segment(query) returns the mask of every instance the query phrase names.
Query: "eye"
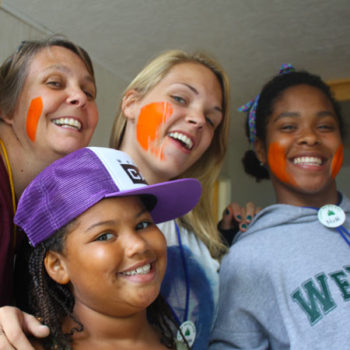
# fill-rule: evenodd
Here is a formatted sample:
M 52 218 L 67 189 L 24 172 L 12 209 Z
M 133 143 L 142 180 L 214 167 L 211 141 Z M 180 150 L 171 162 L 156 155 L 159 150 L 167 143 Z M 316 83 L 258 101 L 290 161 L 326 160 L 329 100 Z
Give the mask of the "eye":
M 89 84 L 87 85 L 81 86 L 81 89 L 88 98 L 90 100 L 95 100 L 96 98 L 96 93 L 95 86 L 93 84 Z
M 89 98 L 87 99 L 94 100 L 95 100 L 95 93 L 89 90 L 84 90 L 85 95 Z
M 210 126 L 215 127 L 215 123 L 213 121 L 210 117 L 207 116 L 205 117 L 206 121 Z
M 291 132 L 297 129 L 298 128 L 294 125 L 292 124 L 285 124 L 283 125 L 279 128 L 283 131 L 287 132 Z
M 136 230 L 143 230 L 154 225 L 153 221 L 149 220 L 144 220 L 140 222 L 136 225 Z
M 60 88 L 62 87 L 62 83 L 60 81 L 52 80 L 48 80 L 46 84 L 52 87 L 56 88 Z
M 115 237 L 113 233 L 107 232 L 104 233 L 98 236 L 95 240 L 96 241 L 106 241 L 110 240 L 114 237 Z
M 51 88 L 55 89 L 59 89 L 64 88 L 65 84 L 65 77 L 60 74 L 55 73 L 53 74 L 49 74 L 48 76 L 44 77 L 44 84 Z
M 330 124 L 322 124 L 318 126 L 318 128 L 324 131 L 332 131 L 336 129 L 336 127 L 334 125 Z
M 178 103 L 182 104 L 186 104 L 186 101 L 183 97 L 175 95 L 172 95 L 171 98 Z

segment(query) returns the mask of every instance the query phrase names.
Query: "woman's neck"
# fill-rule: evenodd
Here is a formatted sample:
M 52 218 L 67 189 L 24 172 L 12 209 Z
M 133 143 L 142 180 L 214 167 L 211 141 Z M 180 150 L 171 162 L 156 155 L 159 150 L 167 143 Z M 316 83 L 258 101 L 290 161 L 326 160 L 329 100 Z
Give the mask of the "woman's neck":
M 108 315 L 102 314 L 91 309 L 80 303 L 77 303 L 74 308 L 74 314 L 84 326 L 84 331 L 74 333 L 73 340 L 73 346 L 74 350 L 87 349 L 102 350 L 117 349 L 121 350 L 125 349 L 142 350 L 162 350 L 167 349 L 160 342 L 160 337 L 158 332 L 147 322 L 146 309 L 138 313 L 123 317 L 115 317 Z M 72 320 L 67 318 L 63 326 L 64 331 L 68 333 L 71 328 L 78 326 Z
M 327 204 L 338 204 L 339 198 L 338 193 L 336 187 L 336 183 L 334 180 L 328 187 L 323 190 L 316 193 L 303 193 L 295 191 L 292 189 L 283 188 L 278 191 L 275 191 L 276 195 L 276 199 L 277 203 L 298 206 L 310 207 L 319 208 Z
M 5 147 L 9 162 L 9 164 L 12 174 L 16 197 L 19 198 L 26 187 L 33 179 L 36 175 L 55 160 L 61 157 L 58 155 L 51 155 L 51 156 L 35 154 L 34 150 L 29 149 L 22 144 L 20 140 L 17 139 L 9 125 L 0 122 L 0 138 L 3 142 Z M 0 152 L 0 155 L 5 164 L 5 158 L 3 152 Z M 9 172 L 8 167 L 7 170 Z

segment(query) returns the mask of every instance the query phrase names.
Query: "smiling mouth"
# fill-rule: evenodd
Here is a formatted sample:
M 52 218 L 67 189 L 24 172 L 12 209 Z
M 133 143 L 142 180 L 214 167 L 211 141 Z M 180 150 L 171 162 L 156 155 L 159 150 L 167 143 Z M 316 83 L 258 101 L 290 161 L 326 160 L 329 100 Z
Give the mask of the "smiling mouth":
M 146 265 L 139 267 L 134 270 L 122 272 L 119 273 L 126 276 L 143 275 L 144 275 L 150 272 L 152 267 L 151 264 L 146 264 Z
M 67 128 L 72 128 L 79 131 L 82 129 L 82 124 L 77 120 L 73 118 L 57 118 L 59 119 L 54 119 L 53 122 L 56 125 Z
M 177 132 L 172 132 L 168 134 L 168 136 L 175 140 L 180 142 L 186 149 L 191 150 L 193 147 L 193 143 L 191 139 L 187 136 L 181 133 Z
M 293 161 L 294 164 L 302 165 L 319 166 L 323 163 L 321 158 L 317 157 L 296 157 L 298 158 L 294 158 Z

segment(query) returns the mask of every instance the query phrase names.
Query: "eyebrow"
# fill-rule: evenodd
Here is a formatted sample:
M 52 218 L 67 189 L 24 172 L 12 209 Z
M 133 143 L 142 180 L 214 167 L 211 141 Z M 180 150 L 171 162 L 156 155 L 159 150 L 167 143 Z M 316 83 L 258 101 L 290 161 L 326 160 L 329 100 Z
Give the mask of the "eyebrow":
M 278 115 L 274 119 L 273 121 L 277 121 L 280 119 L 290 117 L 301 117 L 300 113 L 298 112 L 283 112 Z M 320 111 L 316 113 L 316 116 L 321 118 L 322 117 L 329 117 L 327 116 L 334 117 L 336 120 L 336 116 L 335 113 L 331 111 L 326 110 L 324 111 Z
M 198 90 L 191 85 L 186 83 L 178 83 L 184 85 L 187 87 L 197 95 L 199 95 L 199 94 Z M 218 106 L 214 106 L 214 108 L 212 109 L 219 111 L 220 113 L 224 113 L 223 112 L 222 108 Z
M 114 224 L 118 223 L 118 220 L 104 220 L 106 221 L 101 221 L 93 224 L 86 229 L 86 232 L 90 231 L 95 228 L 101 226 L 116 225 Z M 146 209 L 142 209 L 141 211 L 136 214 L 134 218 L 136 219 L 143 215 L 146 212 L 150 212 Z
M 62 72 L 66 74 L 69 74 L 71 71 L 68 67 L 60 64 L 54 64 L 52 65 L 47 67 L 43 70 L 43 74 L 44 73 L 57 70 Z M 90 81 L 90 82 L 94 83 L 94 81 L 90 73 L 87 74 L 89 75 L 84 76 L 84 80 Z

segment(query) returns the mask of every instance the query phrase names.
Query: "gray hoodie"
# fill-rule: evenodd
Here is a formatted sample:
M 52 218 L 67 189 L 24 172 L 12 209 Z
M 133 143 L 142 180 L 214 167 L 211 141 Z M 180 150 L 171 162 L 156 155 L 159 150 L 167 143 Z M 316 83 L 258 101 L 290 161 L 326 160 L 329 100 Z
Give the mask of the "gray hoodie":
M 325 227 L 318 221 L 316 209 L 277 204 L 266 208 L 258 214 L 245 233 L 241 233 L 222 262 L 220 274 L 220 288 L 218 316 L 213 330 L 210 349 L 249 349 L 334 350 L 350 349 L 350 247 L 336 230 Z M 345 211 L 347 218 L 343 226 L 350 232 L 350 201 L 344 196 L 339 205 Z

